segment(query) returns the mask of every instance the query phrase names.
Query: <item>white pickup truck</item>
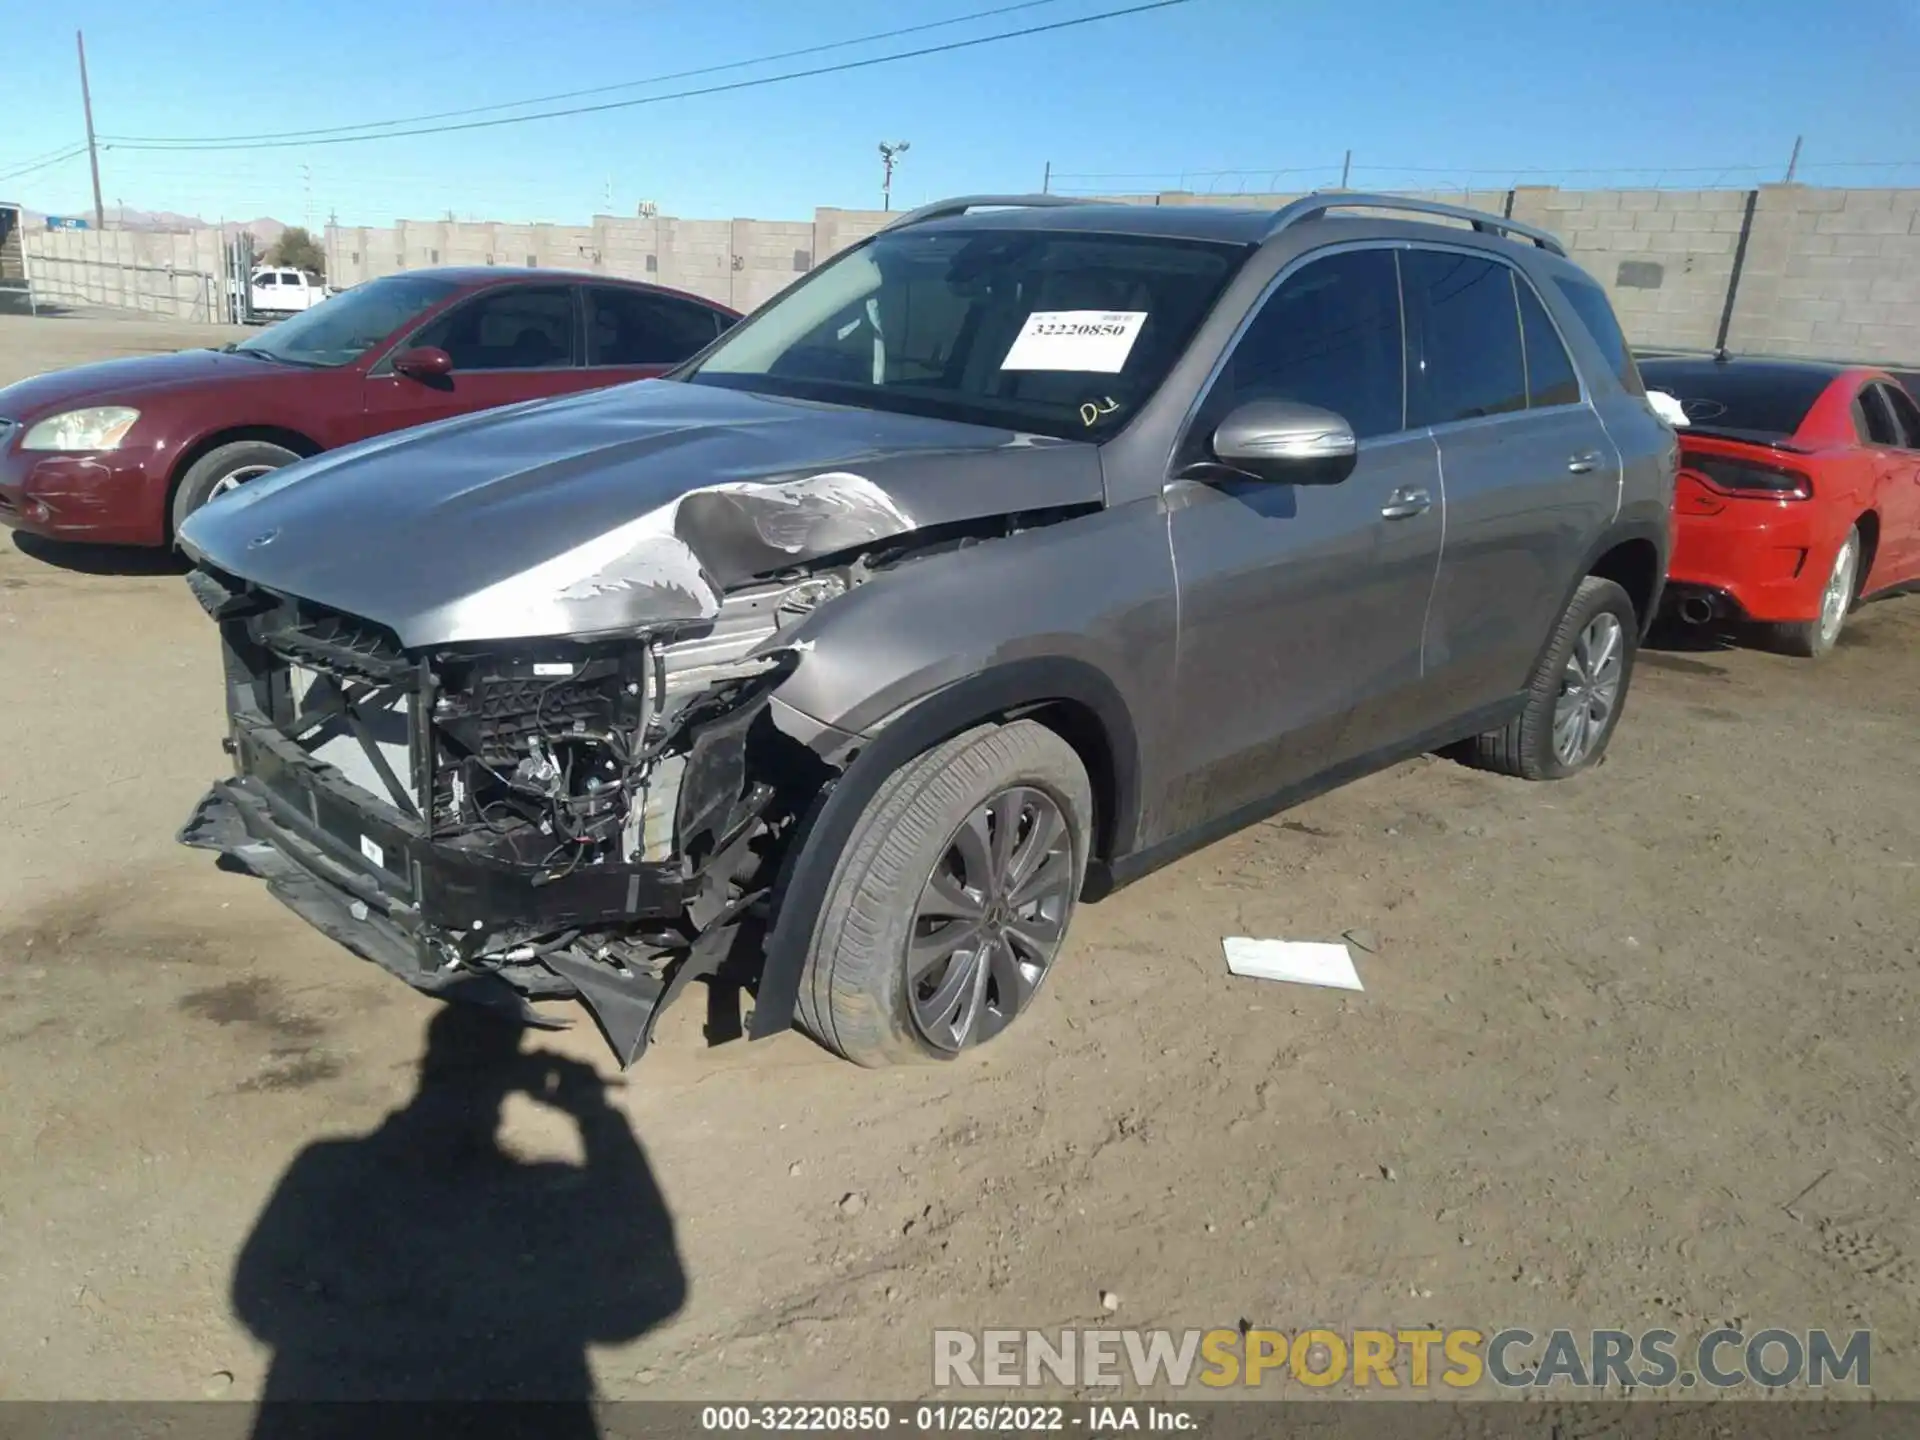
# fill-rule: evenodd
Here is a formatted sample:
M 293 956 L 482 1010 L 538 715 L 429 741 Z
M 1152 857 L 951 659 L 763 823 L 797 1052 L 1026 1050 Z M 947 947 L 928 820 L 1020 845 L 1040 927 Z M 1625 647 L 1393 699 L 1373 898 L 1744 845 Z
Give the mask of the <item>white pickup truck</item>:
M 270 267 L 255 270 L 250 278 L 250 309 L 255 314 L 286 314 L 305 310 L 318 303 L 330 293 L 318 279 L 304 271 L 285 267 Z

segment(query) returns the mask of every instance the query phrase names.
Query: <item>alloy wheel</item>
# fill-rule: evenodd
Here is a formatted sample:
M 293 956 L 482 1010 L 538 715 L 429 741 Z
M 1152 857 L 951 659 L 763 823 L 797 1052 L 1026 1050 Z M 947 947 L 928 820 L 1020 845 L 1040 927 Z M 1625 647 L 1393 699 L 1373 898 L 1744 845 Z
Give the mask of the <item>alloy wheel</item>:
M 1554 712 L 1553 739 L 1555 754 L 1563 766 L 1577 766 L 1591 754 L 1605 732 L 1619 699 L 1624 663 L 1624 632 L 1618 617 L 1609 611 L 1596 615 L 1581 632 L 1569 654 Z
M 1058 803 L 1043 790 L 1019 785 L 997 793 L 971 813 L 950 839 L 917 901 L 905 953 L 909 1007 L 914 1024 L 929 1044 L 950 1054 L 987 1039 L 1004 1029 L 1032 998 L 1050 968 L 1064 935 L 1073 897 L 1074 871 L 1071 833 Z
M 209 490 L 207 498 L 211 500 L 228 493 L 244 484 L 276 469 L 273 465 L 256 464 L 239 466 L 220 478 Z
M 1850 533 L 1841 548 L 1822 596 L 1819 630 L 1822 647 L 1829 647 L 1836 641 L 1850 608 L 1854 596 L 1858 559 L 1857 534 Z

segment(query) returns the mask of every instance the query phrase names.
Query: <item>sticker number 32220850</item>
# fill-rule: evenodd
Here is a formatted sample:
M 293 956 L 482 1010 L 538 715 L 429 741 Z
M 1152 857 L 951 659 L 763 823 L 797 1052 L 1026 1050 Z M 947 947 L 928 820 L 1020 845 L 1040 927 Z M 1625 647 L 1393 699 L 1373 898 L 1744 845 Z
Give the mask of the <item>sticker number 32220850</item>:
M 1122 370 L 1147 317 L 1147 312 L 1080 311 L 1031 312 L 1004 358 L 1000 369 L 1114 374 Z

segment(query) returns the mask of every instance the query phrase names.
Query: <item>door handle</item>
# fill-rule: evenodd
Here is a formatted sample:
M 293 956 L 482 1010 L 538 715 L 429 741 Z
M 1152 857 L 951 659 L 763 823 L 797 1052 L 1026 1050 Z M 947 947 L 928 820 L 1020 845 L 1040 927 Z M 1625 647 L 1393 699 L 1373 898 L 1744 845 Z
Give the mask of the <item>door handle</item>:
M 1410 518 L 1424 513 L 1431 508 L 1432 500 L 1428 489 L 1414 487 L 1403 487 L 1392 492 L 1380 513 L 1384 519 L 1399 519 Z
M 1568 462 L 1568 469 L 1571 473 L 1582 474 L 1592 472 L 1599 464 L 1602 457 L 1598 451 L 1589 451 L 1571 457 Z

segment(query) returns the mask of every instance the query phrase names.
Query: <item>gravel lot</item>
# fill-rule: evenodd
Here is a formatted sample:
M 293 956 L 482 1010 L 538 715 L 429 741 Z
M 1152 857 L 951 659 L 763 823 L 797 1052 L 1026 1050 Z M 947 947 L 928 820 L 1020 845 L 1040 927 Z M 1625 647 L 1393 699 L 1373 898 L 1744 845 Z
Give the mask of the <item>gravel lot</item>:
M 1870 606 L 1820 667 L 1739 648 L 1647 651 L 1608 764 L 1571 784 L 1529 787 L 1429 759 L 1401 766 L 1226 841 L 1083 913 L 1059 972 L 1029 1019 L 984 1053 L 944 1067 L 864 1073 L 797 1037 L 708 1047 L 697 996 L 668 1015 L 657 1051 L 620 1078 L 590 1028 L 532 1038 L 517 1056 L 323 940 L 249 881 L 172 838 L 224 758 L 215 637 L 174 570 L 153 559 L 0 544 L 0 1276 L 0 1397 L 247 1397 L 275 1393 L 459 1393 L 597 1385 L 610 1396 L 908 1397 L 929 1391 L 933 1326 L 1362 1326 L 1873 1327 L 1875 1393 L 1920 1399 L 1920 1073 L 1920 765 L 1920 598 Z M 104 355 L 223 341 L 226 333 L 132 322 L 0 319 L 0 380 Z M 1329 938 L 1369 930 L 1362 995 L 1230 979 L 1219 955 L 1224 934 Z

